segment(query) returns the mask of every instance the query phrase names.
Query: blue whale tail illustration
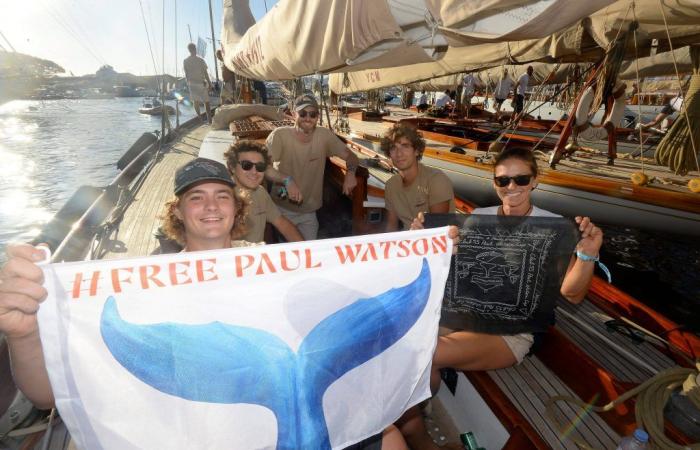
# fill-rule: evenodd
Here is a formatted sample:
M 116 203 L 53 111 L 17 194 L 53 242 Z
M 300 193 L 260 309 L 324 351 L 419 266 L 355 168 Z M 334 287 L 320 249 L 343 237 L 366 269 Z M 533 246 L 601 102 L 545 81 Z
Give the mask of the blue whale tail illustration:
M 323 395 L 329 386 L 346 373 L 380 354 L 403 337 L 419 319 L 427 304 L 430 291 L 430 273 L 428 263 L 424 260 L 418 277 L 408 285 L 390 290 L 374 297 L 361 299 L 335 312 L 316 325 L 302 342 L 296 356 L 282 340 L 263 330 L 215 322 L 199 325 L 169 323 L 135 324 L 125 321 L 118 312 L 116 299 L 109 297 L 105 303 L 101 319 L 101 331 L 104 342 L 116 360 L 135 377 L 159 391 L 188 400 L 215 403 L 247 403 L 261 405 L 272 410 L 278 422 L 278 449 L 314 448 L 331 448 L 322 406 Z

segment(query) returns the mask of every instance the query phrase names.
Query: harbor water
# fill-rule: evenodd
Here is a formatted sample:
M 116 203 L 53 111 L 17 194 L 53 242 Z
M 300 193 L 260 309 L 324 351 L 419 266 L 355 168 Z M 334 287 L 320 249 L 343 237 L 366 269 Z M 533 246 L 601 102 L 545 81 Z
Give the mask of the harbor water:
M 0 263 L 5 259 L 4 247 L 9 242 L 30 241 L 60 208 L 76 189 L 83 185 L 105 186 L 117 175 L 116 162 L 143 132 L 160 130 L 160 117 L 138 114 L 142 98 L 117 98 L 113 99 L 93 100 L 13 101 L 0 106 Z M 625 228 L 604 226 L 605 242 L 601 257 L 612 271 L 614 284 L 680 324 L 700 334 L 700 240 Z M 181 121 L 194 117 L 193 108 L 186 106 L 181 108 Z
M 135 97 L 131 98 L 31 101 L 17 100 L 0 105 L 0 254 L 0 260 L 4 259 L 4 246 L 11 241 L 27 241 L 38 234 L 43 224 L 49 221 L 76 189 L 83 185 L 106 186 L 117 174 L 116 162 L 143 132 L 161 130 L 161 117 L 137 113 L 143 99 Z M 181 108 L 181 121 L 194 117 L 193 107 L 185 106 Z

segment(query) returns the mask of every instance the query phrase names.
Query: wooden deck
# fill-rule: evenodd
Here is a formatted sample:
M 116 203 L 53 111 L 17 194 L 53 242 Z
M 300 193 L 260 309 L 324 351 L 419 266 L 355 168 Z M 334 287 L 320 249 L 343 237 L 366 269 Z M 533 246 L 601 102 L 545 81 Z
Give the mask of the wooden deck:
M 684 176 L 674 174 L 667 168 L 656 164 L 653 159 L 654 148 L 645 147 L 644 159 L 634 158 L 628 154 L 624 153 L 619 154 L 614 166 L 607 166 L 607 152 L 602 150 L 602 143 L 599 148 L 587 147 L 573 155 L 559 162 L 557 171 L 549 168 L 548 154 L 544 151 L 536 153 L 538 164 L 543 174 L 551 173 L 573 174 L 597 178 L 610 181 L 630 183 L 631 173 L 643 171 L 651 180 L 647 186 L 654 189 L 687 194 L 691 194 L 686 185 L 690 179 L 700 176 L 700 172 L 693 171 Z M 393 123 L 388 121 L 375 122 L 365 121 L 349 118 L 350 132 L 359 138 L 366 137 L 365 143 L 370 143 L 377 140 L 386 133 Z M 427 148 L 447 152 L 455 145 L 450 143 L 426 138 Z M 468 157 L 479 158 L 484 157 L 484 152 L 462 146 Z M 626 146 L 634 145 L 627 143 L 619 143 Z M 403 115 L 399 118 L 404 118 L 409 116 Z
M 206 125 L 197 125 L 192 128 L 182 130 L 179 138 L 174 142 L 168 145 L 160 158 L 152 168 L 150 173 L 137 191 L 133 193 L 134 199 L 124 216 L 115 235 L 111 236 L 111 245 L 104 259 L 112 259 L 143 256 L 152 253 L 158 245 L 155 235 L 160 225 L 160 220 L 165 202 L 173 197 L 173 187 L 174 175 L 177 168 L 198 155 L 200 146 L 206 134 L 211 128 Z
M 564 436 L 560 436 L 559 432 L 555 426 L 545 414 L 545 405 L 550 398 L 557 395 L 566 395 L 578 398 L 574 392 L 570 389 L 550 370 L 536 357 L 527 357 L 520 365 L 505 369 L 490 371 L 489 375 L 523 416 L 525 416 L 547 444 L 554 449 L 578 450 L 578 446 Z M 577 407 L 559 403 L 554 409 L 554 415 L 560 423 L 577 423 L 576 427 L 572 429 L 571 435 L 587 443 L 593 448 L 614 449 L 619 442 L 620 436 L 613 430 L 596 414 L 588 414 L 581 420 L 576 420 L 579 412 Z
M 650 343 L 646 341 L 636 340 L 623 332 L 613 330 L 604 324 L 610 318 L 589 301 L 585 301 L 577 306 L 561 300 L 556 310 L 557 320 L 556 327 L 573 342 L 577 344 L 582 350 L 619 380 L 624 382 L 641 383 L 662 370 L 674 367 L 676 363 Z

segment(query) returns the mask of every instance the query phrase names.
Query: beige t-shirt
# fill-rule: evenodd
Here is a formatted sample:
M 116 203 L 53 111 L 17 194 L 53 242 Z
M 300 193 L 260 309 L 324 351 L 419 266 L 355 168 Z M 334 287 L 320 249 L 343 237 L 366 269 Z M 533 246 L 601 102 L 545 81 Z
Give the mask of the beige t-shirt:
M 430 206 L 449 200 L 449 212 L 455 212 L 454 194 L 451 181 L 441 170 L 418 164 L 418 175 L 411 185 L 404 187 L 402 178 L 398 173 L 390 178 L 385 185 L 385 201 L 386 209 L 397 214 L 405 229 L 409 229 L 412 222 L 419 212 L 428 212 Z
M 184 68 L 185 76 L 189 84 L 198 83 L 202 84 L 206 81 L 207 77 L 207 66 L 205 62 L 201 57 L 195 55 L 191 55 L 185 59 L 183 63 Z
M 272 193 L 273 201 L 282 208 L 299 213 L 309 213 L 318 210 L 322 205 L 322 193 L 323 181 L 326 159 L 332 156 L 344 157 L 346 150 L 346 145 L 328 129 L 323 127 L 317 127 L 314 131 L 311 142 L 307 143 L 300 142 L 294 135 L 295 131 L 293 127 L 281 127 L 274 130 L 268 137 L 266 145 L 274 162 L 279 161 L 278 171 L 292 177 L 302 192 L 303 200 L 301 204 L 292 203 L 287 199 L 279 198 L 279 185 L 273 186 Z
M 264 240 L 265 224 L 274 222 L 281 214 L 277 206 L 275 205 L 267 191 L 261 185 L 252 191 L 239 186 L 236 188 L 241 191 L 246 192 L 250 202 L 248 215 L 246 218 L 246 225 L 247 231 L 240 239 L 252 242 L 259 242 Z

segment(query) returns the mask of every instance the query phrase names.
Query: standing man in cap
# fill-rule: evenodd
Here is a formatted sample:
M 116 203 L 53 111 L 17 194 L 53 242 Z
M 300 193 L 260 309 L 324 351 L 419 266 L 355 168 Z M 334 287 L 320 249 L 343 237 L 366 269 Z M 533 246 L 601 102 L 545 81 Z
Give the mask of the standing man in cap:
M 199 104 L 204 103 L 206 110 L 206 121 L 211 123 L 211 114 L 209 96 L 209 91 L 212 86 L 208 73 L 208 69 L 204 60 L 196 54 L 197 49 L 195 43 L 190 43 L 187 47 L 190 54 L 184 61 L 183 65 L 186 79 L 189 87 L 190 97 L 197 115 L 201 116 Z
M 266 170 L 265 175 L 269 180 L 284 187 L 273 186 L 273 201 L 279 206 L 281 213 L 297 226 L 305 240 L 317 239 L 318 227 L 316 212 L 322 205 L 322 193 L 325 165 L 327 157 L 336 156 L 345 160 L 347 169 L 343 185 L 343 193 L 349 195 L 357 184 L 355 173 L 359 163 L 357 156 L 328 128 L 316 127 L 320 111 L 316 100 L 312 95 L 306 94 L 296 98 L 293 107 L 295 127 L 278 127 L 268 137 L 266 145 L 274 162 L 280 162 L 277 170 L 271 167 Z

